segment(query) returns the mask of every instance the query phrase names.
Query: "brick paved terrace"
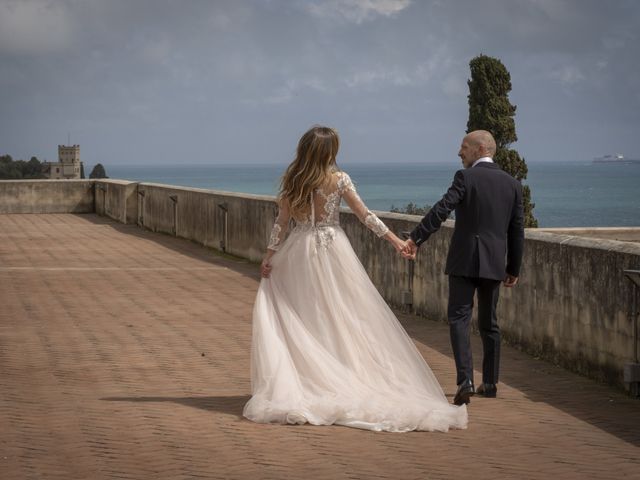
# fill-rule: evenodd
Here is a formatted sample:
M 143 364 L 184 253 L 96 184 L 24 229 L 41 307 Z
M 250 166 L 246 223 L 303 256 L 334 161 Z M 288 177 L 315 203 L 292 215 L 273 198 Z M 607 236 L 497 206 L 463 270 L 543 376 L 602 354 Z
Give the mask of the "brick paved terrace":
M 467 430 L 443 433 L 376 433 L 340 427 L 257 425 L 240 416 L 250 391 L 249 365 L 252 306 L 259 279 L 257 264 L 222 257 L 189 241 L 149 232 L 90 214 L 0 215 L 0 479 L 325 479 L 592 478 L 640 478 L 640 401 L 505 346 L 499 399 L 474 398 L 469 406 L 470 424 Z M 454 368 L 445 324 L 407 315 L 398 315 L 451 399 L 454 391 Z M 478 337 L 473 339 L 477 360 L 481 351 Z

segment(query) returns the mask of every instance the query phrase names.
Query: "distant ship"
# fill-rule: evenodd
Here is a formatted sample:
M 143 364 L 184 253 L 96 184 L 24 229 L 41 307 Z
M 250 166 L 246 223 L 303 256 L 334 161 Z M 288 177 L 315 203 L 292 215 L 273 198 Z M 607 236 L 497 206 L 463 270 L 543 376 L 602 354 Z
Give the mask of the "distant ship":
M 595 163 L 640 163 L 640 159 L 629 159 L 625 158 L 623 154 L 617 154 L 613 155 L 609 154 L 610 155 L 606 155 L 599 157 L 595 157 L 593 161 Z

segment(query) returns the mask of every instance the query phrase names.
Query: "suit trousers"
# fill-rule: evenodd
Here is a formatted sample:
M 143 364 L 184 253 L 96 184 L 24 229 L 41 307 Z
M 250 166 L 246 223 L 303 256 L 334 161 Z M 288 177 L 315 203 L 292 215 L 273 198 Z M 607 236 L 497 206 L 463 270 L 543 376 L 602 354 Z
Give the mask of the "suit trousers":
M 478 310 L 478 324 L 483 346 L 482 379 L 483 383 L 498 383 L 500 352 L 500 330 L 497 323 L 496 311 L 499 295 L 500 281 L 491 279 L 475 278 L 449 275 L 449 284 L 448 318 L 450 329 L 450 336 L 456 365 L 458 386 L 467 379 L 473 382 L 473 364 L 470 340 L 470 327 L 474 302 L 474 295 L 477 290 Z

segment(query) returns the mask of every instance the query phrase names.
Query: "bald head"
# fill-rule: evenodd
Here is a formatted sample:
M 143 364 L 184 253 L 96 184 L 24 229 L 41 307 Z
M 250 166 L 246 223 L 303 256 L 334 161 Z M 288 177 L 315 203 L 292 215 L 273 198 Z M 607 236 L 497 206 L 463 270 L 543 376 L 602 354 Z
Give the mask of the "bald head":
M 496 143 L 491 133 L 485 130 L 476 130 L 467 134 L 463 139 L 459 154 L 460 157 L 465 168 L 471 167 L 476 160 L 483 157 L 488 157 L 493 158 L 496 151 Z
M 482 156 L 494 157 L 496 150 L 496 144 L 494 139 L 491 133 L 485 130 L 476 130 L 469 133 L 465 138 L 467 138 L 471 144 L 482 149 L 483 151 L 481 155 Z

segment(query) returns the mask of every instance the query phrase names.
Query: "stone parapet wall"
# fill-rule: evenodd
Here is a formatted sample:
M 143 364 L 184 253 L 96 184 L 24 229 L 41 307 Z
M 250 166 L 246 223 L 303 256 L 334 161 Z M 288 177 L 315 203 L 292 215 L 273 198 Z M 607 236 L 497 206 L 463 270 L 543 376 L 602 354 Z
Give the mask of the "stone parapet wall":
M 623 241 L 640 243 L 640 227 L 594 227 L 590 228 L 578 227 L 570 228 L 541 228 L 536 230 L 538 231 L 557 234 L 598 239 L 602 239 Z
M 138 189 L 138 183 L 127 181 L 107 179 L 94 180 L 94 192 L 95 212 L 99 214 L 113 219 L 125 224 L 133 224 L 137 223 L 138 213 L 138 197 L 137 193 Z
M 266 239 L 275 218 L 276 206 L 272 197 L 171 186 L 148 183 L 139 183 L 138 188 L 139 225 L 151 230 L 179 236 L 228 253 L 254 261 L 260 261 L 266 247 Z
M 94 182 L 90 180 L 0 180 L 0 214 L 21 213 L 87 213 L 94 212 Z

